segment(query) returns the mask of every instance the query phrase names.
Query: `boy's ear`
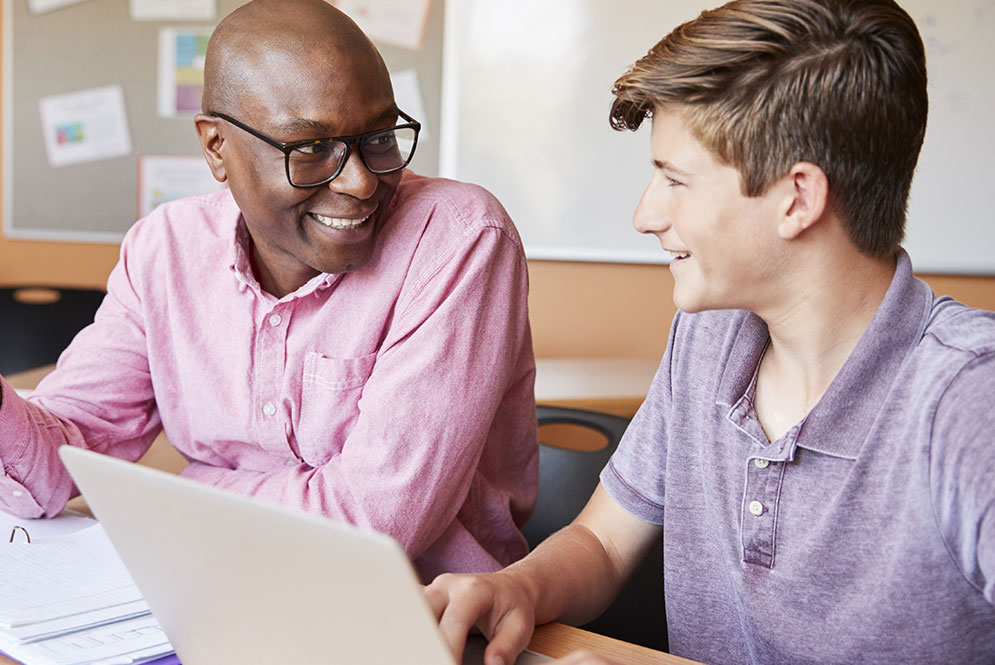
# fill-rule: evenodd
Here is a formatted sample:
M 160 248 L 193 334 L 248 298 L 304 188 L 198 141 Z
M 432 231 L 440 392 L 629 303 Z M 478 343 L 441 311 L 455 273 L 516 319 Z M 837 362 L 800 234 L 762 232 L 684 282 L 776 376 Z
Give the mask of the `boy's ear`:
M 807 162 L 798 162 L 792 166 L 785 178 L 789 192 L 789 199 L 778 227 L 778 233 L 781 238 L 789 240 L 797 237 L 821 219 L 826 211 L 828 199 L 828 180 L 823 170 L 817 165 Z
M 218 123 L 218 118 L 204 114 L 196 114 L 194 120 L 196 129 L 206 161 L 215 179 L 219 182 L 224 182 L 228 179 L 221 150 L 224 140 L 219 130 Z

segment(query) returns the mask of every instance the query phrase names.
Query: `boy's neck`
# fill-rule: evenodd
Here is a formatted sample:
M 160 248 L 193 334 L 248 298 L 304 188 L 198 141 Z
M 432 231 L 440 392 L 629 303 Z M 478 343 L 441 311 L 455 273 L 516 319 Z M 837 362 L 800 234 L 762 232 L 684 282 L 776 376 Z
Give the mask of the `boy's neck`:
M 843 252 L 810 260 L 806 269 L 792 276 L 786 292 L 769 311 L 757 312 L 767 323 L 771 340 L 760 365 L 756 393 L 757 414 L 770 440 L 776 440 L 814 407 L 848 359 L 882 302 L 894 276 L 896 258 L 876 259 L 852 252 Z

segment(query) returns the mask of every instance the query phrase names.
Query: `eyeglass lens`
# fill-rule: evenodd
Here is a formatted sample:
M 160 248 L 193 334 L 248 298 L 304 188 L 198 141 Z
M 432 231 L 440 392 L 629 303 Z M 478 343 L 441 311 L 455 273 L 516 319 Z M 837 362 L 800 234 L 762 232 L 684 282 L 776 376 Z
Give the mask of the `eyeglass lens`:
M 408 163 L 414 148 L 417 133 L 415 129 L 410 127 L 402 127 L 369 134 L 361 138 L 355 147 L 359 150 L 362 161 L 372 173 L 387 173 L 401 169 Z M 297 147 L 289 154 L 288 161 L 290 179 L 293 184 L 304 186 L 326 181 L 338 172 L 348 151 L 346 142 L 335 139 Z

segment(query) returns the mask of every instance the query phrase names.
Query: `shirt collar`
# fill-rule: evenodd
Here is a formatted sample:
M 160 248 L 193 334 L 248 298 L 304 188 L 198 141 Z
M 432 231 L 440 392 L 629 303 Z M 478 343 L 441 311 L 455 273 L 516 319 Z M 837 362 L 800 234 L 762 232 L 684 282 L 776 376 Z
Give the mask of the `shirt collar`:
M 235 219 L 232 226 L 233 230 L 229 266 L 239 284 L 239 288 L 243 290 L 248 289 L 254 292 L 259 297 L 274 297 L 263 292 L 261 286 L 252 271 L 250 259 L 251 238 L 241 212 L 236 209 Z M 338 282 L 345 273 L 320 273 L 292 293 L 286 295 L 282 300 L 291 300 L 309 295 L 318 290 L 326 289 Z
M 856 459 L 868 430 L 891 388 L 893 378 L 923 335 L 932 308 L 933 294 L 929 286 L 915 278 L 908 254 L 899 249 L 895 273 L 883 301 L 849 357 L 820 400 L 791 434 L 799 446 L 838 457 Z M 766 324 L 758 317 L 749 313 L 740 329 L 720 384 L 717 403 L 738 407 L 744 402 L 768 338 Z

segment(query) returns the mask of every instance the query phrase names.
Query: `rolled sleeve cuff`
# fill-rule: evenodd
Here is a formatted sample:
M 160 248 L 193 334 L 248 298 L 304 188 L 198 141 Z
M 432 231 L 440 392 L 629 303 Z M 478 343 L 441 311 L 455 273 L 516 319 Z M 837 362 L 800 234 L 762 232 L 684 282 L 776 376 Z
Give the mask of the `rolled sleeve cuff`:
M 24 451 L 24 439 L 17 424 L 24 421 L 28 417 L 24 410 L 23 401 L 6 381 L 0 376 L 0 389 L 2 396 L 0 403 L 0 466 L 3 472 L 0 478 L 0 510 L 21 517 L 33 518 L 44 516 L 44 510 L 35 500 L 29 491 L 10 474 L 19 475 L 16 466 Z

